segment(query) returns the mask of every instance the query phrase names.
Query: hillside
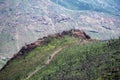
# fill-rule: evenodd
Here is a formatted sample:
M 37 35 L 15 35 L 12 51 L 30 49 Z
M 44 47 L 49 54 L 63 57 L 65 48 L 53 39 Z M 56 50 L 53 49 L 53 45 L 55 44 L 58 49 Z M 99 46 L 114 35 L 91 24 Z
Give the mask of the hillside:
M 93 40 L 89 38 L 85 33 L 78 30 L 73 30 L 75 31 L 66 31 L 61 33 L 61 34 L 50 35 L 47 37 L 42 38 L 44 39 L 43 41 L 39 41 L 40 39 L 34 43 L 25 46 L 17 53 L 19 54 L 14 55 L 14 56 L 3 68 L 0 72 L 0 80 L 119 80 L 120 76 L 120 61 L 119 63 L 120 57 L 120 39 L 111 40 L 107 41 L 103 41 Z M 84 36 L 83 36 L 79 34 L 84 34 Z
M 0 0 L 0 67 L 4 65 L 5 65 L 6 61 L 7 61 L 24 46 L 26 45 L 24 44 L 29 44 L 34 42 L 39 38 L 41 38 L 51 34 L 53 34 L 67 30 L 74 29 L 79 29 L 84 31 L 91 36 L 92 39 L 99 39 L 104 40 L 114 38 L 118 38 L 120 35 L 120 24 L 119 26 L 120 20 L 120 9 L 119 4 L 120 6 L 120 0 Z

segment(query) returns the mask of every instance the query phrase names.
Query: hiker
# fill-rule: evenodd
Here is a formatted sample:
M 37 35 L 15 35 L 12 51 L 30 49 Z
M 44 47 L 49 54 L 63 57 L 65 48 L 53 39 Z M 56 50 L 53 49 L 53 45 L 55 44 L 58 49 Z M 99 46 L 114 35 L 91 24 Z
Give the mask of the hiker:
M 49 59 L 51 59 L 51 56 L 49 56 Z

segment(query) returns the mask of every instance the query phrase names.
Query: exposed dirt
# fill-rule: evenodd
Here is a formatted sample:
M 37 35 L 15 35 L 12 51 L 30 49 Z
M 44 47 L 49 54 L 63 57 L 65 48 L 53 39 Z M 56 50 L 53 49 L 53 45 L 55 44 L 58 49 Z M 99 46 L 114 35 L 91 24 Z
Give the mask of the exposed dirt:
M 31 73 L 30 73 L 26 79 L 24 80 L 28 80 L 35 74 L 47 65 L 50 64 L 50 63 L 59 52 L 63 50 L 62 49 L 67 47 L 67 45 L 59 48 L 55 51 L 49 56 L 47 62 L 46 60 L 45 65 L 42 66 L 37 68 Z

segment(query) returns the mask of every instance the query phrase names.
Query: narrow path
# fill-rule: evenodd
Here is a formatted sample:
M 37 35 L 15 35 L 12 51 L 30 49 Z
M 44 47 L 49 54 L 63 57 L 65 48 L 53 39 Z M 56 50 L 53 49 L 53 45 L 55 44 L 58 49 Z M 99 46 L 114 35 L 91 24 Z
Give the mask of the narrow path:
M 26 79 L 23 80 L 26 80 L 30 79 L 30 77 L 31 77 L 35 74 L 40 70 L 46 66 L 44 65 L 38 68 L 35 69 L 37 70 L 35 70 L 31 73 L 30 73 Z
M 53 59 L 56 55 L 57 54 L 64 48 L 66 47 L 61 47 L 63 48 L 60 48 L 54 52 L 46 62 L 45 64 L 48 65 Z
M 46 64 L 40 67 L 36 68 L 36 70 L 35 70 L 31 73 L 30 73 L 26 79 L 23 80 L 28 80 L 29 79 L 35 74 L 47 65 L 50 64 L 50 63 L 54 58 L 62 49 L 68 47 L 66 46 L 62 47 L 59 48 L 50 55 L 49 58 L 45 63 Z

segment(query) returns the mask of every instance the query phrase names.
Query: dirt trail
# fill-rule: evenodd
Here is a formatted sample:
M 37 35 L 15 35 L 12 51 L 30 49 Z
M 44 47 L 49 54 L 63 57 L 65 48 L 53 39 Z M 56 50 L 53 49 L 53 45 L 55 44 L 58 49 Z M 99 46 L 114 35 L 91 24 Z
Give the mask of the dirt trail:
M 64 48 L 67 46 L 60 48 L 53 53 L 53 54 L 49 56 L 49 58 L 46 62 L 45 64 L 48 65 L 53 59 L 56 55 L 57 54 Z
M 35 70 L 31 73 L 30 73 L 26 79 L 23 80 L 28 80 L 29 79 L 35 74 L 47 65 L 50 64 L 50 63 L 59 52 L 68 46 L 69 45 L 65 45 L 61 47 L 56 50 L 50 55 L 48 59 L 45 63 L 46 64 L 40 67 L 36 68 L 36 70 Z M 92 41 L 85 41 L 87 40 L 80 42 L 80 44 L 85 44 L 90 42 Z M 79 43 L 77 42 L 76 42 L 77 44 Z
M 26 79 L 23 80 L 28 80 L 29 79 L 35 74 L 47 65 L 50 64 L 50 63 L 54 58 L 62 49 L 68 47 L 66 46 L 62 47 L 59 48 L 50 55 L 48 59 L 45 63 L 46 64 L 40 67 L 36 68 L 36 70 L 35 70 L 31 73 L 30 73 Z
M 35 74 L 40 70 L 46 66 L 44 65 L 38 68 L 35 69 L 37 70 L 35 70 L 31 73 L 30 73 L 26 79 L 23 80 L 26 80 L 30 79 L 30 77 L 31 77 Z

